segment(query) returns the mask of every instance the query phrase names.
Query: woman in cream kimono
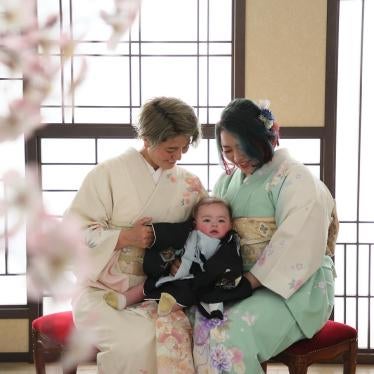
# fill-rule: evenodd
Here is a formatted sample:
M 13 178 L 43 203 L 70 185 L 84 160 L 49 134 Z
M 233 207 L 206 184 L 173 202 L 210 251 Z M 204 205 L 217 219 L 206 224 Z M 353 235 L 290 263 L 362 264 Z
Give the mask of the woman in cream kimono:
M 142 267 L 144 251 L 153 242 L 153 230 L 147 223 L 154 222 L 180 222 L 187 219 L 195 203 L 206 193 L 198 178 L 175 164 L 191 144 L 198 140 L 200 132 L 197 118 L 192 108 L 178 99 L 161 97 L 152 100 L 145 104 L 139 116 L 138 133 L 144 144 L 141 150 L 129 149 L 120 156 L 100 164 L 88 174 L 66 214 L 78 216 L 86 232 L 87 243 L 90 248 L 92 262 L 88 279 L 80 279 L 81 290 L 73 302 L 74 321 L 78 328 L 91 330 L 95 337 L 99 352 L 97 358 L 98 372 L 102 374 L 169 373 L 194 373 L 191 346 L 191 327 L 183 311 L 179 311 L 162 318 L 157 318 L 157 303 L 145 302 L 117 311 L 105 302 L 103 295 L 109 290 L 127 292 L 130 300 L 132 287 L 144 282 Z
M 324 324 L 331 314 L 334 297 L 334 267 L 330 257 L 334 247 L 338 227 L 334 201 L 325 185 L 311 174 L 305 166 L 291 158 L 285 149 L 273 150 L 278 141 L 278 127 L 266 105 L 259 106 L 247 99 L 235 99 L 226 107 L 216 128 L 216 140 L 227 173 L 220 178 L 215 187 L 214 194 L 225 199 L 233 208 L 234 226 L 240 235 L 245 274 L 254 289 L 253 295 L 235 304 L 227 305 L 223 321 L 214 324 L 197 314 L 194 329 L 194 358 L 198 373 L 243 373 L 256 374 L 263 373 L 261 364 L 298 340 L 312 337 Z M 229 170 L 228 162 L 237 168 Z

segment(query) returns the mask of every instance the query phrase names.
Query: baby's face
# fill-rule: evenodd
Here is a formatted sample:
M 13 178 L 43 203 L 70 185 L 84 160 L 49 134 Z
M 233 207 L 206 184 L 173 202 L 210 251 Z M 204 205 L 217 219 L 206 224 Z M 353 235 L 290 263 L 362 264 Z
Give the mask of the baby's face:
M 222 204 L 216 203 L 211 204 L 203 205 L 198 209 L 197 215 L 195 219 L 196 223 L 196 229 L 211 237 L 219 239 L 223 238 L 226 234 L 232 227 L 232 224 L 230 218 L 229 213 L 226 207 Z

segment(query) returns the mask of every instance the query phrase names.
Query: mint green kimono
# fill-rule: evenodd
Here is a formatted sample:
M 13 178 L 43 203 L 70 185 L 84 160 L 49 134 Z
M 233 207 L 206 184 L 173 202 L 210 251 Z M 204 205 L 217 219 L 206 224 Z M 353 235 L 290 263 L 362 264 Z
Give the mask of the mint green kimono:
M 235 221 L 238 225 L 238 231 L 242 239 L 242 252 L 245 270 L 253 273 L 264 287 L 256 289 L 251 297 L 237 303 L 226 305 L 224 321 L 209 321 L 196 313 L 194 328 L 194 357 L 197 373 L 242 373 L 255 374 L 262 373 L 261 362 L 266 361 L 296 341 L 306 337 L 311 337 L 322 327 L 329 317 L 333 307 L 335 274 L 332 260 L 326 253 L 331 254 L 332 248 L 328 248 L 329 236 L 335 210 L 335 202 L 325 185 L 311 174 L 308 168 L 292 159 L 284 148 L 276 151 L 273 160 L 246 178 L 240 170 L 236 170 L 231 176 L 222 175 L 215 187 L 214 194 L 227 200 L 232 207 Z M 251 230 L 245 231 L 246 224 L 252 225 Z

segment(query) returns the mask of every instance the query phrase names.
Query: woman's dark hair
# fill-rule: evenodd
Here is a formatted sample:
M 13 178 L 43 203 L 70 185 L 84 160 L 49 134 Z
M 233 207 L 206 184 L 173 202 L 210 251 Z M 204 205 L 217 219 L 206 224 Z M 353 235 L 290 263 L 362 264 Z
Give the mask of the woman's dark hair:
M 216 141 L 219 153 L 223 162 L 221 138 L 221 133 L 223 129 L 235 136 L 238 140 L 242 150 L 250 159 L 254 160 L 254 165 L 256 170 L 272 159 L 274 152 L 274 146 L 278 144 L 279 132 L 279 126 L 274 122 L 272 127 L 269 130 L 265 125 L 264 121 L 260 119 L 261 110 L 258 105 L 250 100 L 243 98 L 237 98 L 229 103 L 222 112 L 220 120 L 217 124 L 215 130 Z

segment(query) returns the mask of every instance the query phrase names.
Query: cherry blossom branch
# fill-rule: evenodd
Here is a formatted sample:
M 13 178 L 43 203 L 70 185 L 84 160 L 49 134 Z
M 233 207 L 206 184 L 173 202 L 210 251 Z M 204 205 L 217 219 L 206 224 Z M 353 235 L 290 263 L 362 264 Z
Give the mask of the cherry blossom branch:
M 141 4 L 141 0 L 114 0 L 115 4 L 115 8 L 114 13 L 110 14 L 104 11 L 101 12 L 101 16 L 104 21 L 112 28 L 112 33 L 108 42 L 108 48 L 113 49 L 116 47 L 124 33 L 126 32 L 134 21 L 139 11 Z
M 62 57 L 62 64 L 72 57 L 76 44 L 68 34 L 63 34 L 58 38 L 52 37 L 52 30 L 58 21 L 58 17 L 54 15 L 49 16 L 43 25 L 38 25 L 35 14 L 33 0 L 3 0 L 0 10 L 0 49 L 0 62 L 7 67 L 11 75 L 16 76 L 21 75 L 24 83 L 23 97 L 10 101 L 6 113 L 0 114 L 0 141 L 14 140 L 23 133 L 27 139 L 35 130 L 41 126 L 42 119 L 40 115 L 40 107 L 51 91 L 53 80 L 60 70 L 61 66 L 53 62 L 51 50 L 59 49 Z M 79 84 L 83 81 L 83 72 L 79 77 Z M 78 82 L 73 82 L 75 89 Z
M 8 101 L 5 113 L 0 113 L 0 142 L 17 139 L 22 133 L 28 139 L 36 129 L 42 126 L 42 119 L 40 111 L 43 102 L 51 93 L 52 83 L 64 64 L 73 56 L 77 43 L 70 35 L 63 33 L 57 38 L 52 36 L 59 17 L 51 14 L 43 24 L 38 24 L 35 9 L 35 0 L 0 0 L 0 64 L 5 65 L 12 76 L 23 80 L 23 97 Z M 14 218 L 12 225 L 4 232 L 0 232 L 0 237 L 13 235 L 27 223 L 27 237 L 28 265 L 27 274 L 29 299 L 38 300 L 47 292 L 56 300 L 71 298 L 77 290 L 76 281 L 66 269 L 74 270 L 84 279 L 89 270 L 88 249 L 84 241 L 84 236 L 78 223 L 69 217 L 59 220 L 49 215 L 44 208 L 36 170 L 27 168 L 26 178 L 14 171 L 9 171 L 1 178 L 6 192 L 4 198 L 0 198 L 0 218 L 10 216 Z M 123 35 L 129 28 L 136 17 L 140 7 L 140 0 L 114 0 L 114 13 L 101 12 L 101 17 L 112 29 L 112 34 L 108 42 L 108 48 L 115 48 Z M 70 347 L 63 359 L 63 366 L 70 367 L 89 355 L 94 337 L 87 332 L 81 331 L 70 337 Z M 79 84 L 83 84 L 86 73 L 86 63 L 84 59 L 79 71 L 67 92 L 70 96 Z M 60 50 L 61 64 L 53 63 L 52 55 L 55 50 Z

